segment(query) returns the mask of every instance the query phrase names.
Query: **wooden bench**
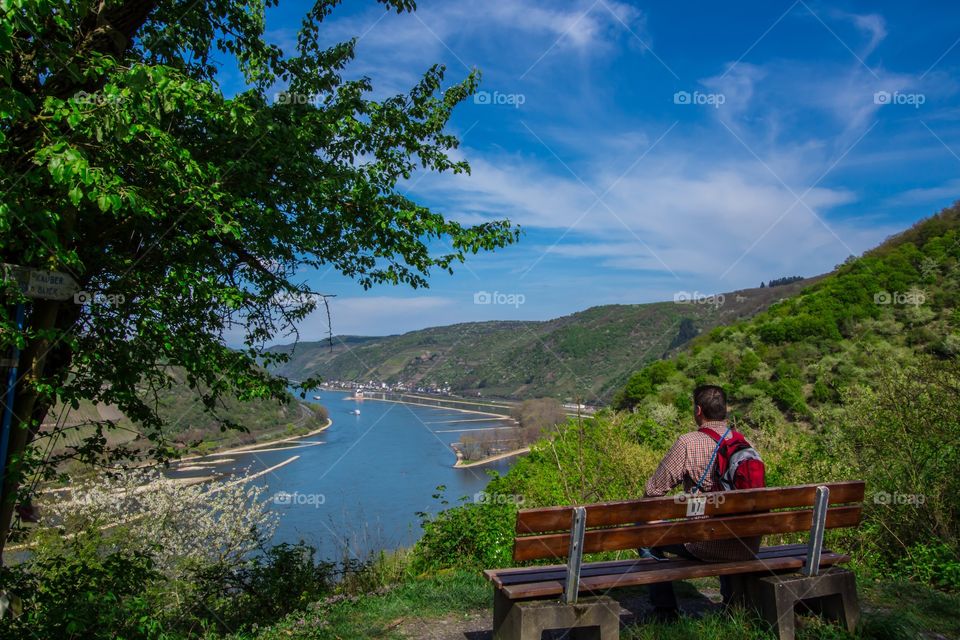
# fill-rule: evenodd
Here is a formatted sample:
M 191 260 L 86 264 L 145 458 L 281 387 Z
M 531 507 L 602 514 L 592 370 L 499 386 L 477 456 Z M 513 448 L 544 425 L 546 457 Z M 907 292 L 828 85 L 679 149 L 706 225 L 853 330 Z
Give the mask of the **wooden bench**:
M 580 638 L 586 633 L 607 640 L 619 638 L 619 604 L 605 594 L 613 588 L 705 577 L 732 576 L 735 602 L 755 608 L 782 640 L 794 639 L 794 607 L 800 603 L 854 631 L 859 613 L 853 572 L 835 567 L 850 560 L 850 556 L 823 549 L 823 530 L 858 526 L 865 487 L 861 481 L 755 489 L 594 504 L 521 510 L 517 515 L 513 562 L 552 559 L 566 564 L 488 570 L 483 573 L 494 586 L 494 640 L 539 640 L 544 629 L 576 628 Z M 737 540 L 809 531 L 808 543 L 761 547 L 755 559 L 710 563 L 679 558 L 663 560 L 645 558 L 583 563 L 583 554 L 704 541 Z

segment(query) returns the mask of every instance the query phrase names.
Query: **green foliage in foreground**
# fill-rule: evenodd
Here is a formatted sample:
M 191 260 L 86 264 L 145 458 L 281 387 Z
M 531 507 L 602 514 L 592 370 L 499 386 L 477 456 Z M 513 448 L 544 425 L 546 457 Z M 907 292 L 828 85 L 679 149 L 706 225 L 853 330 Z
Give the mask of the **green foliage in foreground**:
M 19 597 L 23 614 L 0 620 L 2 637 L 171 639 L 215 635 L 275 621 L 293 611 L 298 611 L 334 592 L 336 582 L 343 580 L 345 569 L 314 559 L 314 550 L 302 544 L 275 546 L 239 566 L 196 563 L 175 579 L 158 571 L 152 553 L 131 547 L 128 531 L 119 529 L 107 534 L 94 527 L 69 538 L 51 534 L 40 539 L 27 562 L 2 569 L 0 588 Z
M 127 553 L 115 540 L 105 539 L 98 531 L 69 540 L 39 547 L 31 561 L 29 572 L 17 567 L 0 569 L 0 587 L 16 594 L 24 601 L 23 614 L 13 619 L 6 617 L 0 622 L 5 637 L 71 638 L 78 637 L 109 640 L 116 637 L 139 638 L 160 638 L 159 624 L 148 591 L 150 584 L 162 579 L 149 556 Z

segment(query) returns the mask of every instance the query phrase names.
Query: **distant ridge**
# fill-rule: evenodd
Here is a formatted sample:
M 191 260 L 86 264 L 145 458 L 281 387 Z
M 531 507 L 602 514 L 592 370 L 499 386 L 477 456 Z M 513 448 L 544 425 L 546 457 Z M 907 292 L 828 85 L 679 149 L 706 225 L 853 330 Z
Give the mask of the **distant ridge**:
M 424 329 L 388 337 L 335 336 L 332 349 L 328 340 L 272 347 L 271 351 L 293 352 L 291 361 L 276 371 L 294 380 L 318 375 L 328 380 L 348 380 L 450 386 L 454 394 L 517 399 L 548 396 L 594 404 L 604 403 L 639 368 L 681 346 L 692 337 L 718 326 L 751 317 L 778 301 L 791 296 L 819 280 L 820 276 L 780 286 L 739 290 L 696 301 L 599 306 L 548 321 L 497 321 L 466 323 Z

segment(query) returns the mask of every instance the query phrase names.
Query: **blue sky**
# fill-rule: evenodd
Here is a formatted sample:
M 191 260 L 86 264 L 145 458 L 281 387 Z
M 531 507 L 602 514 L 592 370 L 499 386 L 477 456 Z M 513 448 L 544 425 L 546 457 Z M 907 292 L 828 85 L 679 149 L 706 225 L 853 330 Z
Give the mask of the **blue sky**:
M 778 276 L 819 274 L 954 201 L 960 193 L 960 89 L 960 6 L 888 2 L 823 4 L 809 1 L 640 3 L 611 0 L 421 1 L 417 13 L 397 15 L 370 1 L 353 0 L 336 11 L 324 27 L 331 42 L 359 36 L 358 55 L 347 75 L 371 77 L 378 97 L 407 91 L 432 63 L 445 63 L 452 84 L 477 66 L 483 74 L 480 96 L 456 109 L 450 128 L 464 141 L 459 153 L 472 164 L 472 176 L 416 175 L 403 187 L 416 199 L 455 219 L 470 222 L 506 217 L 522 226 L 525 234 L 516 246 L 471 260 L 452 276 L 437 272 L 428 291 L 385 286 L 368 291 L 331 271 L 304 274 L 315 288 L 332 294 L 333 327 L 336 334 L 384 335 L 435 325 L 487 319 L 547 319 L 601 304 L 671 300 L 677 291 L 722 292 L 753 286 Z M 305 4 L 287 0 L 268 14 L 269 39 L 290 51 Z M 326 314 L 319 313 L 300 326 L 302 340 L 326 335 Z M 224 89 L 235 90 L 236 76 L 224 68 Z M 475 304 L 477 292 L 497 293 L 490 304 Z

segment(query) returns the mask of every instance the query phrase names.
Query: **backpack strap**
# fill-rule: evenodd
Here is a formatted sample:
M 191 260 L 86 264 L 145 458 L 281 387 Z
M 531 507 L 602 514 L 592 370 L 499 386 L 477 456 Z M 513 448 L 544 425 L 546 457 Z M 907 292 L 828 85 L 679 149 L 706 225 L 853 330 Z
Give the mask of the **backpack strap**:
M 712 468 L 720 447 L 726 437 L 730 432 L 732 428 L 728 426 L 727 430 L 722 436 L 718 436 L 718 434 L 711 429 L 705 428 L 699 429 L 699 432 L 704 433 L 708 435 L 717 442 L 717 444 L 712 454 L 709 462 L 705 470 L 691 493 L 695 493 L 701 491 L 703 482 Z

